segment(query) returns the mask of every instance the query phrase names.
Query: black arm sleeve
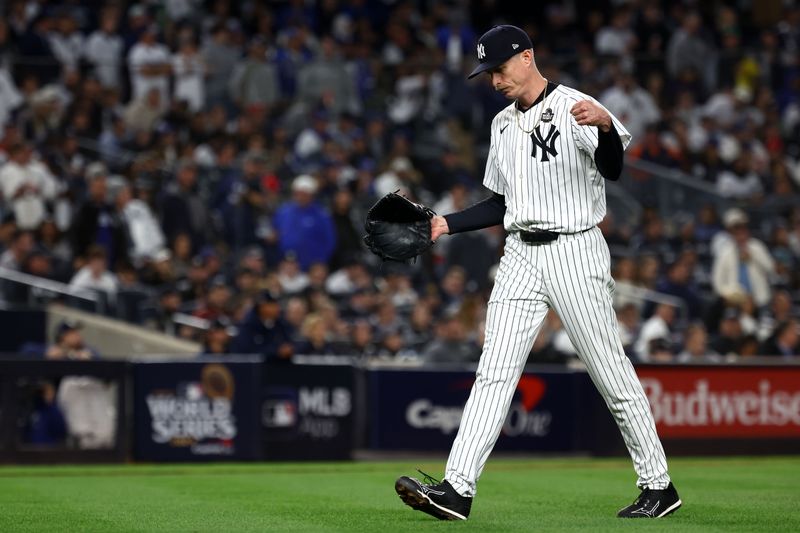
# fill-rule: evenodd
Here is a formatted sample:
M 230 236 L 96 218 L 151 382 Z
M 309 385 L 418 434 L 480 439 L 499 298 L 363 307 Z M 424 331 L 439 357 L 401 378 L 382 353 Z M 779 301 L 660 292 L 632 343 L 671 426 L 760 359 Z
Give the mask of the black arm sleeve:
M 487 198 L 464 210 L 443 216 L 447 222 L 450 234 L 465 232 L 492 226 L 502 223 L 505 212 L 505 200 L 503 195 L 493 193 L 492 197 Z
M 621 174 L 623 163 L 623 148 L 621 140 L 612 122 L 610 130 L 605 132 L 598 128 L 598 145 L 594 155 L 594 160 L 597 167 L 603 177 L 609 180 L 614 181 L 618 180 Z

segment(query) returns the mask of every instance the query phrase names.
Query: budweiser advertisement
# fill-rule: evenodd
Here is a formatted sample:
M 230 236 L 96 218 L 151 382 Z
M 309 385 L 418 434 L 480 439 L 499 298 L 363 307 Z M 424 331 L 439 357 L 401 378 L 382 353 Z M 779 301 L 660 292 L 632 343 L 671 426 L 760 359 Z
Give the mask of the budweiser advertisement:
M 775 438 L 800 437 L 800 367 L 742 367 L 690 366 L 686 367 L 638 367 L 637 371 L 650 402 L 659 433 L 664 439 L 707 438 L 721 437 L 740 438 Z

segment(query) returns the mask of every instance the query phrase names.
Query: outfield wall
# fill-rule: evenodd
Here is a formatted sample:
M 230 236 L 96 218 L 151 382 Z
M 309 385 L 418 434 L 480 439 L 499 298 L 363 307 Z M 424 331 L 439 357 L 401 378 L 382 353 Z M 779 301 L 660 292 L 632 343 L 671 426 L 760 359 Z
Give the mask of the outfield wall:
M 69 462 L 269 460 L 349 459 L 357 448 L 381 452 L 446 453 L 455 437 L 462 409 L 474 380 L 474 367 L 354 365 L 335 360 L 307 359 L 301 364 L 265 364 L 254 355 L 165 362 L 131 361 L 49 361 L 13 358 L 0 359 L 0 462 Z M 778 361 L 773 364 L 708 366 L 644 365 L 637 367 L 668 455 L 750 454 L 800 453 L 800 366 Z M 523 373 L 495 450 L 541 454 L 626 455 L 625 447 L 608 410 L 583 369 L 532 365 Z M 48 441 L 47 432 L 58 426 L 58 411 L 62 409 L 66 436 Z

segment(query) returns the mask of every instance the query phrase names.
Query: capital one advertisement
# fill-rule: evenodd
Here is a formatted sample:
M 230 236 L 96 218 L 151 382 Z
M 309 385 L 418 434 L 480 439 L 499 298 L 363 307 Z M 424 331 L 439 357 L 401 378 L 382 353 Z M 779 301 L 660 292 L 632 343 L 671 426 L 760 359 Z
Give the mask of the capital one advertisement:
M 743 439 L 764 438 L 800 438 L 800 367 L 748 367 L 690 366 L 686 367 L 638 367 L 637 372 L 650 402 L 659 433 L 662 438 L 739 438 Z
M 204 361 L 202 362 L 142 363 L 135 365 L 134 376 L 135 400 L 134 404 L 136 452 L 137 458 L 148 460 L 188 460 L 253 459 L 259 457 L 258 406 L 254 400 L 260 393 L 259 362 Z
M 370 372 L 370 439 L 372 447 L 383 449 L 431 451 L 448 451 L 456 435 L 466 402 L 475 379 L 474 372 L 454 371 L 426 371 L 379 370 Z M 572 449 L 574 430 L 574 381 L 571 375 L 564 373 L 526 373 L 521 378 L 516 388 L 495 449 L 510 451 L 563 451 Z

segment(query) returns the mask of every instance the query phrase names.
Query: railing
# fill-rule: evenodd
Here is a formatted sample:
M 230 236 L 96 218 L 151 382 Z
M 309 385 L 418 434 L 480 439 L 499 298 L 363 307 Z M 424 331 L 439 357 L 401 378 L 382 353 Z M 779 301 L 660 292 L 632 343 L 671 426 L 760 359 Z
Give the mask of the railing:
M 668 219 L 682 213 L 695 215 L 703 205 L 712 205 L 720 212 L 736 204 L 734 200 L 726 198 L 719 194 L 714 186 L 689 175 L 677 169 L 639 160 L 633 160 L 629 158 L 625 160 L 625 172 L 622 179 L 617 184 L 643 205 L 655 207 L 663 218 Z
M 37 304 L 37 297 L 43 293 L 48 295 L 63 296 L 80 300 L 89 306 L 93 311 L 101 313 L 105 311 L 105 300 L 97 293 L 89 289 L 75 288 L 63 283 L 1 267 L 0 268 L 0 280 L 5 281 L 2 294 L 7 297 L 7 282 L 19 284 L 29 289 L 26 294 L 26 302 L 15 302 L 16 303 Z

